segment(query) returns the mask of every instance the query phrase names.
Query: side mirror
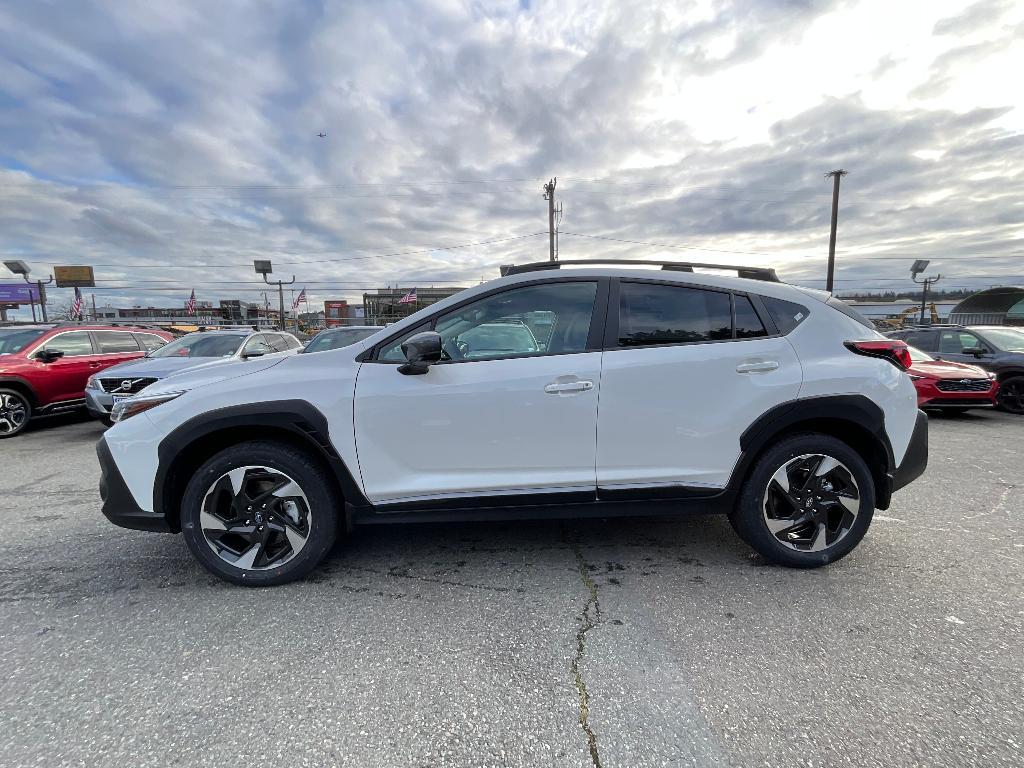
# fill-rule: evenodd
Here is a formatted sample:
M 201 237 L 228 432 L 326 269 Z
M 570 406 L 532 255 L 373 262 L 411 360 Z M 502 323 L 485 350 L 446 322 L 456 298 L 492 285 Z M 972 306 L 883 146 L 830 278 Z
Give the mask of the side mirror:
M 422 375 L 427 373 L 430 364 L 438 362 L 442 356 L 442 343 L 440 335 L 433 331 L 425 331 L 410 337 L 400 346 L 408 362 L 398 368 L 399 372 L 405 375 Z
M 63 357 L 65 353 L 63 351 L 53 350 L 44 350 L 39 351 L 36 355 L 37 359 L 44 363 L 51 363 Z
M 976 346 L 972 347 L 964 347 L 962 350 L 962 354 L 970 354 L 975 356 L 979 358 L 986 354 L 986 349 L 981 346 Z
M 254 349 L 243 354 L 244 359 L 247 359 L 264 356 L 266 352 L 258 349 Z

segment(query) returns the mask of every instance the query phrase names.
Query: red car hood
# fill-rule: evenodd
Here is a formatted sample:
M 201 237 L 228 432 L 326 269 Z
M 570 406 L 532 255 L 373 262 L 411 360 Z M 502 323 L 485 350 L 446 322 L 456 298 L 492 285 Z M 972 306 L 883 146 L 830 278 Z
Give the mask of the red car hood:
M 909 373 L 937 379 L 981 379 L 988 378 L 988 374 L 980 367 L 948 361 L 934 361 L 932 362 L 915 362 L 909 370 Z

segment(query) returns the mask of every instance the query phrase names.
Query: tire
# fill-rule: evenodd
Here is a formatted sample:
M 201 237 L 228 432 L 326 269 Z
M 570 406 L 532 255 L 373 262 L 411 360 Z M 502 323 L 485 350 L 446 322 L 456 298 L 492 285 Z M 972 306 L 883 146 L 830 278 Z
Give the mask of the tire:
M 1024 414 L 1024 376 L 1017 375 L 1007 378 L 1001 382 L 997 395 L 997 404 L 1000 409 L 1015 414 Z
M 769 561 L 796 568 L 815 568 L 837 561 L 854 549 L 866 533 L 874 512 L 875 492 L 872 474 L 859 454 L 839 439 L 819 433 L 803 433 L 783 439 L 758 458 L 742 488 L 730 521 L 741 538 Z
M 17 389 L 0 388 L 0 439 L 10 438 L 19 434 L 24 430 L 32 416 L 32 406 L 28 397 Z
M 222 450 L 203 464 L 189 481 L 182 500 L 181 517 L 182 532 L 193 555 L 207 570 L 226 581 L 245 586 L 275 586 L 302 578 L 313 570 L 331 549 L 336 536 L 338 503 L 328 471 L 307 453 L 290 445 L 273 441 L 250 441 Z

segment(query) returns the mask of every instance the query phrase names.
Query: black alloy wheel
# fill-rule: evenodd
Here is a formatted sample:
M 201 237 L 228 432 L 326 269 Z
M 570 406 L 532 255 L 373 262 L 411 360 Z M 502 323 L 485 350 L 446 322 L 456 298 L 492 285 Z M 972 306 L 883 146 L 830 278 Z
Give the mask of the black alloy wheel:
M 10 389 L 0 389 L 0 439 L 12 437 L 18 434 L 26 427 L 31 416 L 31 405 L 27 398 L 20 392 Z
M 835 458 L 822 454 L 805 454 L 789 460 L 774 473 L 765 491 L 762 503 L 765 523 L 775 539 L 785 546 L 800 552 L 818 552 L 837 543 L 848 534 L 856 521 L 860 505 L 859 489 L 849 469 Z
M 741 489 L 738 501 L 729 518 L 738 535 L 767 560 L 791 567 L 814 568 L 840 560 L 858 545 L 870 525 L 875 505 L 875 489 L 873 475 L 864 458 L 848 444 L 833 436 L 816 433 L 804 433 L 783 438 L 757 458 Z
M 329 470 L 312 455 L 295 446 L 268 440 L 246 442 L 223 450 L 208 460 L 195 472 L 184 493 L 181 506 L 182 532 L 191 552 L 204 567 L 222 579 L 246 586 L 271 586 L 299 579 L 318 565 L 333 545 L 341 500 L 335 497 Z
M 998 391 L 997 398 L 997 403 L 1001 409 L 1014 414 L 1024 414 L 1024 376 L 1015 376 L 1002 382 Z
M 308 541 L 312 520 L 309 502 L 303 491 L 294 480 L 282 472 L 261 466 L 244 466 L 227 471 L 211 484 L 203 500 L 200 515 L 200 527 L 207 544 L 226 563 L 243 570 L 263 570 L 283 565 L 299 554 Z

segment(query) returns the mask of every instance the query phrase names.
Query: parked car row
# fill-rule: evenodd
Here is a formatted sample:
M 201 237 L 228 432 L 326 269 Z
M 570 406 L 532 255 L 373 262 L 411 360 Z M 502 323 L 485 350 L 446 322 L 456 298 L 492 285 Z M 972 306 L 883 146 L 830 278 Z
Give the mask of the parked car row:
M 1024 414 L 1024 329 L 1002 326 L 931 325 L 900 330 L 887 333 L 888 337 L 901 340 L 919 352 L 910 375 L 921 377 L 915 379 L 921 408 L 951 408 L 961 410 L 971 407 L 997 406 L 1011 413 Z
M 85 408 L 95 417 L 108 421 L 114 407 L 162 379 L 196 369 L 267 356 L 272 357 L 337 348 L 359 341 L 379 329 L 378 325 L 324 329 L 305 348 L 291 333 L 243 328 L 192 332 L 176 339 L 169 332 L 141 327 L 65 324 L 0 327 L 0 438 L 10 438 L 23 431 L 31 418 Z

